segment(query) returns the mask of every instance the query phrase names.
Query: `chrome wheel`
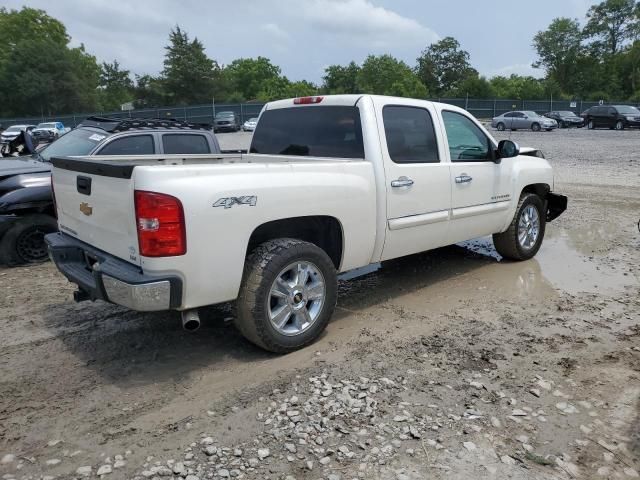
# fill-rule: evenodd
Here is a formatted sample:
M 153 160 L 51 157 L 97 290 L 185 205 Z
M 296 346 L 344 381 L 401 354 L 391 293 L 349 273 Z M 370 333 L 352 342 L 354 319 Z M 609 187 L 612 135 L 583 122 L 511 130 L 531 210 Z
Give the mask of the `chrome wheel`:
M 271 287 L 268 299 L 268 310 L 270 323 L 276 331 L 284 335 L 291 336 L 298 335 L 310 328 L 320 316 L 325 300 L 326 291 L 324 278 L 318 267 L 309 261 L 298 261 L 287 266 L 277 276 Z
M 530 250 L 536 245 L 540 232 L 540 217 L 538 211 L 534 205 L 527 205 L 522 211 L 518 223 L 518 240 L 521 247 L 526 250 Z

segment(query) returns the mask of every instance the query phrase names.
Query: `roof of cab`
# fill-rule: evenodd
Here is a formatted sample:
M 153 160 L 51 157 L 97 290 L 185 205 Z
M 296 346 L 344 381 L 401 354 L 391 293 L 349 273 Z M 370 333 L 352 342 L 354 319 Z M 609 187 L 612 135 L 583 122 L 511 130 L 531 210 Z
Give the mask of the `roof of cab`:
M 400 97 L 366 94 L 343 94 L 339 95 L 318 95 L 313 97 L 323 98 L 319 103 L 303 104 L 298 105 L 294 103 L 295 98 L 291 98 L 269 102 L 265 105 L 264 110 L 268 110 L 295 107 L 318 106 L 355 106 L 358 101 L 363 98 L 369 98 L 380 99 L 386 102 L 392 103 L 395 101 L 401 101 L 414 100 L 427 102 L 435 106 L 444 107 L 451 110 L 462 111 L 462 109 L 453 105 L 431 101 L 424 99 L 413 99 Z

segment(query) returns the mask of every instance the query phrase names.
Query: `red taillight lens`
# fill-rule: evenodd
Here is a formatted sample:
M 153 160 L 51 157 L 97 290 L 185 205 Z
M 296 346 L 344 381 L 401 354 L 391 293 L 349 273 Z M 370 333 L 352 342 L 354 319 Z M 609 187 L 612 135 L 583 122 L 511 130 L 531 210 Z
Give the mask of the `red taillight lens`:
M 322 102 L 322 101 L 324 97 L 322 96 L 310 96 L 306 97 L 302 97 L 296 98 L 294 100 L 294 104 L 298 105 L 305 104 L 316 104 Z
M 141 255 L 149 257 L 162 257 L 182 255 L 186 253 L 186 232 L 183 209 L 180 201 L 172 196 L 158 193 L 136 190 L 134 194 L 137 230 L 139 243 L 139 251 Z

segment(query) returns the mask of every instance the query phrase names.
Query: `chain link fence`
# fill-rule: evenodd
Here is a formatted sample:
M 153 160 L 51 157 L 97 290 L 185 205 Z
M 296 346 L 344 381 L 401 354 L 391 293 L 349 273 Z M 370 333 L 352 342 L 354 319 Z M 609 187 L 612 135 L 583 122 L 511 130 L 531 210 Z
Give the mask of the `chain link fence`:
M 75 127 L 89 116 L 104 116 L 116 118 L 153 118 L 182 120 L 199 123 L 212 123 L 215 112 L 233 111 L 242 123 L 251 118 L 258 116 L 264 104 L 260 103 L 242 103 L 240 104 L 215 104 L 173 107 L 165 107 L 109 112 L 97 112 L 60 115 L 0 119 L 0 125 L 4 128 L 18 124 L 36 124 L 42 122 L 59 121 L 68 127 Z M 599 104 L 600 102 L 576 100 L 572 101 L 558 100 L 519 100 L 497 99 L 445 98 L 435 98 L 431 100 L 454 105 L 468 110 L 471 114 L 480 119 L 489 119 L 512 110 L 531 110 L 541 113 L 560 110 L 567 111 L 572 111 L 579 114 L 588 108 Z M 607 102 L 608 104 L 629 105 L 639 105 L 628 102 Z

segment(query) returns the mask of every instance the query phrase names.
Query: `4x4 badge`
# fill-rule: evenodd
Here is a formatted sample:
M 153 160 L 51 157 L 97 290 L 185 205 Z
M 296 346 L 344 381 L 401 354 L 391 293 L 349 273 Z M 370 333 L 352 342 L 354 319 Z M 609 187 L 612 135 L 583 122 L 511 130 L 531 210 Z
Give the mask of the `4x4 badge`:
M 92 215 L 93 208 L 87 203 L 86 202 L 82 202 L 79 207 L 79 209 L 84 215 L 88 216 Z
M 226 209 L 230 208 L 235 205 L 246 205 L 255 206 L 257 203 L 257 196 L 242 196 L 240 197 L 226 197 L 218 199 L 213 205 L 213 207 L 223 207 Z

